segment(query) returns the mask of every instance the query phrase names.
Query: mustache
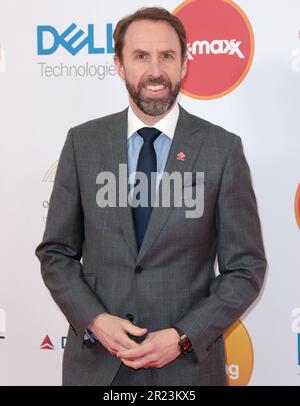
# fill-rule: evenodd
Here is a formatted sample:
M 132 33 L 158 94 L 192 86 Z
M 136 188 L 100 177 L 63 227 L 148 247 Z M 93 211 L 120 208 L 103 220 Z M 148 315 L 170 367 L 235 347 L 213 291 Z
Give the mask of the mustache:
M 158 77 L 160 78 L 149 78 L 142 80 L 139 84 L 139 88 L 146 87 L 144 86 L 151 85 L 163 85 L 167 87 L 171 88 L 171 82 L 163 77 Z

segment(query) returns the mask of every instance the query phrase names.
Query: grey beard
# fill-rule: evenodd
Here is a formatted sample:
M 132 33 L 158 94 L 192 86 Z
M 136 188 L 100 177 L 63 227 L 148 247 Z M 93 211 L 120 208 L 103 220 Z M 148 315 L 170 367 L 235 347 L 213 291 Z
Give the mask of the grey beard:
M 169 96 L 166 98 L 157 99 L 143 98 L 141 94 L 142 88 L 138 89 L 136 92 L 134 88 L 126 79 L 125 83 L 128 91 L 130 95 L 134 102 L 142 112 L 148 115 L 153 116 L 157 116 L 166 113 L 174 103 L 177 97 L 180 90 L 181 84 L 180 82 L 176 83 L 174 89 L 169 92 Z

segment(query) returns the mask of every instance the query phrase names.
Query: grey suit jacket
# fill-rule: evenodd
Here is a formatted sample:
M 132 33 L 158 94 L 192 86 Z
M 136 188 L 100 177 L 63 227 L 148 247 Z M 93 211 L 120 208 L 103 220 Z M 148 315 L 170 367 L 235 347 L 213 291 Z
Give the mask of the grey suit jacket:
M 117 175 L 120 163 L 127 164 L 127 110 L 88 122 L 70 129 L 60 156 L 43 239 L 36 249 L 36 254 L 40 261 L 43 279 L 53 298 L 66 317 L 70 325 L 63 363 L 63 385 L 110 385 L 122 362 L 110 353 L 98 342 L 87 348 L 83 343 L 84 332 L 94 317 L 104 312 L 124 318 L 133 316 L 133 322 L 137 325 L 155 331 L 176 325 L 189 336 L 195 350 L 187 355 L 182 355 L 164 367 L 134 370 L 133 385 L 227 385 L 223 334 L 245 311 L 258 296 L 264 280 L 266 262 L 255 196 L 252 188 L 249 168 L 244 156 L 240 137 L 189 113 L 180 106 L 180 115 L 165 169 L 166 172 L 204 172 L 204 214 L 199 218 L 185 218 L 186 207 L 154 207 L 141 249 L 137 251 L 131 206 L 100 208 L 96 202 L 96 194 L 99 189 L 95 179 L 101 171 L 111 171 Z M 220 274 L 216 277 L 214 267 L 217 257 Z M 185 160 L 177 160 L 177 152 L 184 152 Z

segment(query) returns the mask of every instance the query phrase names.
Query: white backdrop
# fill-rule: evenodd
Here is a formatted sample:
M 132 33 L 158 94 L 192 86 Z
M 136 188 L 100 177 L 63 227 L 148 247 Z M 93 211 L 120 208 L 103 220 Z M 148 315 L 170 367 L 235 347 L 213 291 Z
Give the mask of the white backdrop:
M 48 77 L 42 74 L 40 62 L 49 65 L 113 65 L 112 54 L 89 55 L 86 47 L 74 57 L 61 47 L 52 55 L 37 55 L 37 26 L 51 25 L 61 32 L 74 22 L 85 31 L 88 24 L 94 24 L 97 46 L 106 46 L 106 24 L 115 24 L 123 16 L 142 6 L 161 5 L 172 11 L 181 3 L 176 0 L 154 2 L 135 0 L 128 2 L 113 0 L 76 2 L 69 0 L 18 1 L 14 0 L 0 0 L 0 51 L 1 213 L 0 335 L 5 338 L 0 338 L 0 385 L 61 385 L 62 337 L 66 335 L 67 323 L 43 284 L 38 260 L 33 253 L 43 234 L 48 203 L 52 188 L 56 163 L 69 128 L 85 121 L 121 110 L 127 105 L 127 93 L 121 80 L 113 73 L 102 79 L 94 76 Z M 298 362 L 297 335 L 300 325 L 292 316 L 292 310 L 300 307 L 300 281 L 299 228 L 296 221 L 294 205 L 299 179 L 300 142 L 299 137 L 300 71 L 300 0 L 235 0 L 250 20 L 255 35 L 255 51 L 253 63 L 247 76 L 235 90 L 223 97 L 213 100 L 199 100 L 180 95 L 180 103 L 191 113 L 218 124 L 241 136 L 246 156 L 250 166 L 259 208 L 268 263 L 268 275 L 261 298 L 243 320 L 251 338 L 254 351 L 254 368 L 249 385 L 300 385 L 300 366 Z M 41 350 L 40 346 L 48 334 L 55 350 Z

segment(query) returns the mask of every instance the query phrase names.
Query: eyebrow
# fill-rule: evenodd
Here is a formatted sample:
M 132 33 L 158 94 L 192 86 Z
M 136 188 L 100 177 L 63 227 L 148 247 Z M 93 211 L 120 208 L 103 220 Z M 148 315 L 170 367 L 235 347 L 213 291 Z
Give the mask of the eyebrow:
M 137 49 L 133 51 L 132 54 L 141 53 L 147 55 L 151 54 L 150 53 L 144 50 L 141 49 Z M 168 49 L 166 50 L 158 52 L 161 54 L 169 53 L 175 55 L 176 55 L 176 51 L 172 49 Z

